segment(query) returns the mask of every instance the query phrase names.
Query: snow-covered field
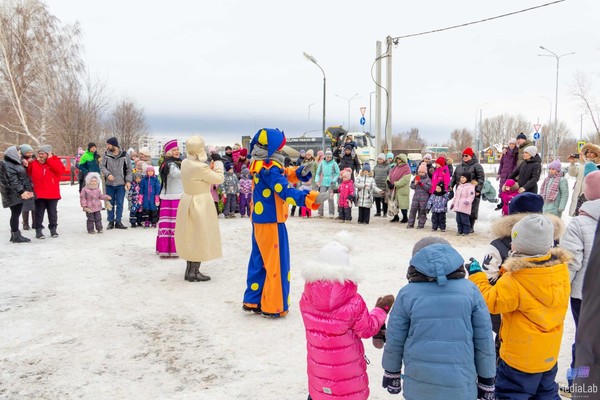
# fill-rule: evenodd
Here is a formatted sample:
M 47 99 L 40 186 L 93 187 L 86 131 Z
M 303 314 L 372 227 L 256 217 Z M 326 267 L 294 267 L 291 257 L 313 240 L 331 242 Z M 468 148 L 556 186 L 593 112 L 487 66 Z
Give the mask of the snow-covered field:
M 407 230 L 404 225 L 388 223 L 388 218 L 371 218 L 371 225 L 339 224 L 335 220 L 290 218 L 287 225 L 290 239 L 292 264 L 292 303 L 288 317 L 270 321 L 241 311 L 250 243 L 251 228 L 249 219 L 220 220 L 224 259 L 206 263 L 202 270 L 213 278 L 209 283 L 189 283 L 183 280 L 185 262 L 178 259 L 160 259 L 154 252 L 156 230 L 152 229 L 107 230 L 102 236 L 86 234 L 84 213 L 80 210 L 76 186 L 62 185 L 61 190 L 63 198 L 59 203 L 59 238 L 34 239 L 28 244 L 9 244 L 9 209 L 0 209 L 0 255 L 0 399 L 260 399 L 265 400 L 306 399 L 305 335 L 298 304 L 303 287 L 300 273 L 303 263 L 337 232 L 344 228 L 355 236 L 356 245 L 351 256 L 364 275 L 358 289 L 368 304 L 373 305 L 379 295 L 396 292 L 407 283 L 405 276 L 413 245 L 420 238 L 432 234 L 429 222 L 424 230 Z M 475 236 L 455 237 L 454 213 L 448 213 L 449 228 L 446 233 L 432 233 L 447 238 L 466 259 L 472 255 L 480 259 L 490 239 L 487 232 L 491 220 L 498 217 L 493 204 L 482 202 Z M 381 360 L 382 351 L 373 347 L 370 340 L 365 340 L 366 354 L 370 362 L 371 399 L 402 398 L 390 395 L 380 387 L 382 373 Z M 558 381 L 563 382 L 570 359 L 570 348 L 574 334 L 573 319 L 568 311 L 560 357 Z M 23 233 L 32 239 L 34 233 L 30 231 Z

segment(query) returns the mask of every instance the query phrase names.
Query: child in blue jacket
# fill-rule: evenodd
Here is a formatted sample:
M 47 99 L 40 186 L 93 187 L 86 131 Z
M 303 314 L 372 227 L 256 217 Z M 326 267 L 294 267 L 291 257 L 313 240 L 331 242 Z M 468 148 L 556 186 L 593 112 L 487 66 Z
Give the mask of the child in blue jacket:
M 155 175 L 155 171 L 153 166 L 146 166 L 146 175 L 142 180 L 140 184 L 140 192 L 139 196 L 142 207 L 142 218 L 145 227 L 150 227 L 148 226 L 156 227 L 158 220 L 160 200 L 159 196 L 161 188 L 160 182 Z

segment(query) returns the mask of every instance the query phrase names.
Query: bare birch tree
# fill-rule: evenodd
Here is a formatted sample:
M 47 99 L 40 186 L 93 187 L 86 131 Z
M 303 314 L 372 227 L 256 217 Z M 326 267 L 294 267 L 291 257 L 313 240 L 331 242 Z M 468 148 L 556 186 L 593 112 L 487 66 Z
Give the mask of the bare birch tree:
M 142 136 L 146 135 L 148 130 L 145 120 L 143 109 L 137 107 L 133 101 L 126 99 L 119 102 L 111 113 L 108 122 L 108 131 L 118 138 L 122 150 L 127 150 L 131 147 L 137 148 L 139 140 Z
M 574 75 L 574 81 L 571 87 L 571 93 L 578 101 L 581 107 L 590 117 L 595 129 L 595 135 L 592 135 L 591 139 L 595 142 L 600 142 L 600 129 L 599 125 L 600 121 L 600 108 L 596 99 L 594 96 L 594 91 L 592 82 L 588 75 L 581 72 L 576 72 Z
M 425 141 L 420 135 L 418 128 L 411 128 L 409 131 L 403 132 L 392 136 L 392 149 L 415 150 L 419 149 L 419 151 L 425 147 Z
M 71 76 L 82 68 L 78 45 L 79 29 L 77 25 L 62 26 L 56 17 L 50 14 L 46 5 L 38 0 L 4 0 L 0 5 L 0 97 L 5 106 L 6 113 L 0 122 L 0 133 L 4 134 L 4 141 L 11 143 L 28 141 L 37 144 L 43 143 L 48 135 L 53 133 L 51 115 L 57 100 L 57 94 L 62 92 L 63 83 L 72 81 Z
M 495 144 L 507 144 L 509 139 L 515 137 L 521 132 L 527 133 L 532 129 L 532 125 L 524 116 L 520 115 L 501 114 L 496 116 L 484 119 L 480 127 L 482 144 L 483 149 Z

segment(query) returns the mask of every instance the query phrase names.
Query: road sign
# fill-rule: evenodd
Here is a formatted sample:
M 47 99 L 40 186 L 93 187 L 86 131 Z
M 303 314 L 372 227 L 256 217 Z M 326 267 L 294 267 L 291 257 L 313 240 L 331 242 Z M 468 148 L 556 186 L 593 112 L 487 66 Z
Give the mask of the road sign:
M 540 133 L 536 131 L 533 136 L 534 140 L 539 140 L 541 135 L 540 134 Z
M 360 118 L 360 125 L 364 126 L 366 122 L 366 120 L 364 116 Z
M 586 143 L 585 141 L 578 141 L 577 145 L 577 149 L 578 153 L 580 153 L 582 148 Z
M 539 132 L 539 128 L 540 129 L 542 125 L 540 124 L 534 124 L 533 127 L 534 125 L 534 129 L 536 133 Z
M 494 163 L 495 160 L 493 156 L 488 156 L 488 163 L 490 164 Z
M 360 107 L 360 112 L 363 117 L 365 115 L 366 107 Z

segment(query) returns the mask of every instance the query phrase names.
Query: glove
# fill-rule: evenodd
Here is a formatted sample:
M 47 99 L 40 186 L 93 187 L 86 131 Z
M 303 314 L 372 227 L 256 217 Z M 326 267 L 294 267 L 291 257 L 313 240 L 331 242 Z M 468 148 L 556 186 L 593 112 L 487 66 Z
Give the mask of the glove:
M 83 211 L 87 213 L 91 213 L 92 212 L 91 209 L 87 207 L 83 207 Z
M 304 177 L 311 173 L 314 168 L 316 164 L 314 161 L 312 161 L 302 165 L 303 168 L 301 172 L 301 176 Z
M 477 400 L 495 400 L 494 393 L 495 391 L 494 378 L 486 378 L 478 377 L 478 382 L 477 386 L 478 390 Z
M 394 303 L 394 296 L 392 295 L 387 295 L 383 297 L 379 297 L 376 303 L 376 307 L 382 308 L 388 314 L 391 308 Z
M 143 202 L 144 196 L 142 195 L 138 195 L 138 202 L 139 204 L 143 204 Z
M 453 191 L 449 191 L 448 196 L 448 200 L 452 200 L 454 196 L 454 192 Z
M 482 269 L 478 261 L 472 257 L 468 259 L 470 262 L 465 264 L 465 267 L 470 275 L 472 275 L 479 272 L 482 272 Z
M 466 200 L 462 203 L 465 205 L 469 205 L 470 204 L 468 200 Z
M 330 193 L 326 192 L 324 192 L 318 194 L 315 201 L 316 204 L 322 204 L 327 200 L 330 198 Z
M 373 336 L 372 340 L 374 347 L 378 349 L 382 349 L 383 348 L 386 341 L 386 324 L 384 323 L 377 334 Z
M 401 376 L 402 378 L 401 372 L 392 372 L 384 371 L 384 374 L 382 382 L 382 386 L 387 389 L 390 394 L 399 394 L 401 391 Z
M 107 203 L 105 208 L 109 211 L 110 211 L 114 208 L 113 207 L 111 203 Z
M 394 183 L 393 185 L 390 181 L 386 181 L 387 185 L 389 189 L 394 189 Z

